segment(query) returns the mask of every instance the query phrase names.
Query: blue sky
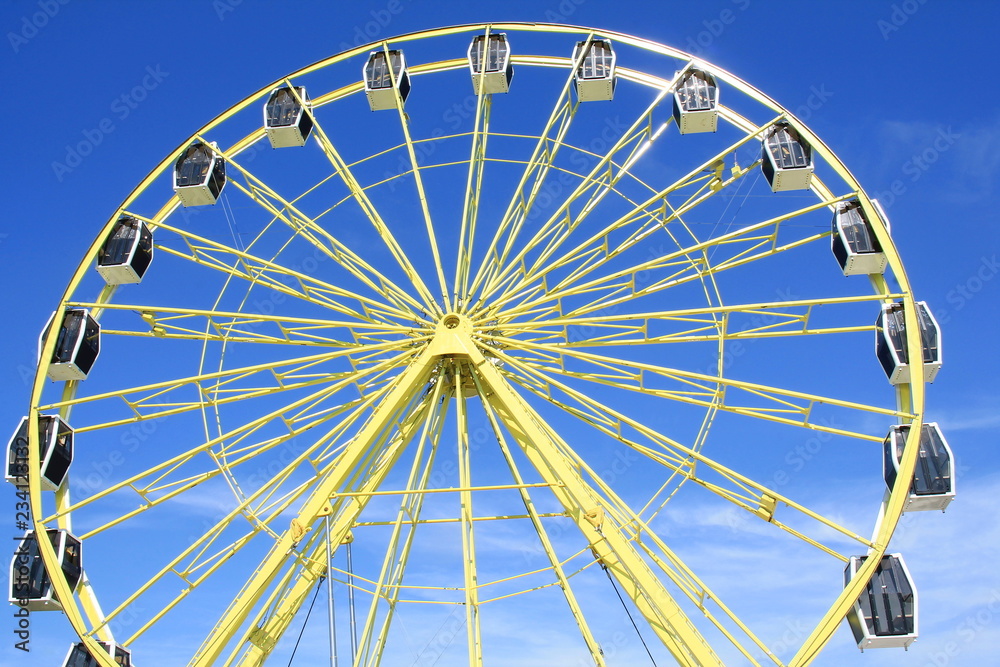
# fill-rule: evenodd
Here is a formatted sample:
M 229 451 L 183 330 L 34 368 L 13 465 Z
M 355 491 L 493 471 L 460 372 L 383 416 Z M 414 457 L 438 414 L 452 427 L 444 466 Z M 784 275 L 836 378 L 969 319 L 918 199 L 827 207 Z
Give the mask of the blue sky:
M 6 345 L 0 364 L 0 422 L 15 426 L 26 407 L 38 334 L 101 224 L 155 165 L 215 115 L 278 77 L 351 46 L 425 28 L 485 21 L 558 21 L 625 32 L 687 50 L 755 85 L 803 119 L 849 167 L 868 192 L 881 200 L 892 223 L 893 236 L 917 298 L 928 302 L 944 330 L 944 369 L 928 391 L 928 418 L 940 423 L 959 461 L 959 497 L 946 514 L 905 515 L 891 550 L 904 552 L 921 594 L 921 639 L 908 651 L 858 653 L 845 629 L 840 631 L 817 663 L 903 665 L 988 664 L 1000 639 L 1000 578 L 983 558 L 1000 546 L 994 511 L 1000 487 L 994 443 L 1000 418 L 1000 391 L 988 380 L 998 369 L 997 349 L 986 342 L 996 325 L 1000 242 L 994 207 L 1000 149 L 1000 95 L 985 73 L 996 60 L 995 38 L 988 31 L 1000 14 L 995 3 L 925 1 L 804 3 L 725 0 L 695 3 L 632 2 L 602 3 L 592 0 L 510 1 L 495 9 L 470 3 L 399 0 L 352 3 L 299 2 L 289 6 L 251 0 L 164 2 L 0 1 L 0 67 L 12 99 L 2 174 L 8 209 L 0 228 L 0 266 L 7 283 Z M 701 537 L 685 552 L 738 600 L 740 580 L 771 577 L 789 567 L 788 555 L 756 537 L 743 516 L 690 505 L 670 515 L 678 535 Z M 72 637 L 59 614 L 33 616 L 32 654 L 25 656 L 4 639 L 0 662 L 13 665 L 58 665 Z M 827 453 L 813 458 L 777 455 L 760 465 L 765 476 L 804 469 L 819 478 L 817 467 L 851 464 Z M 868 497 L 845 486 L 822 506 L 833 516 L 872 510 Z M 775 611 L 762 635 L 775 645 L 802 633 L 791 617 Z M 799 582 L 775 581 L 774 588 L 815 585 L 820 577 L 811 572 Z M 450 125 L 449 110 L 413 99 Z M 14 493 L 2 491 L 12 534 Z M 810 286 L 791 283 L 794 293 L 809 294 Z M 361 140 L 345 145 L 345 151 L 362 151 Z M 137 665 L 154 664 L 155 658 L 137 656 Z

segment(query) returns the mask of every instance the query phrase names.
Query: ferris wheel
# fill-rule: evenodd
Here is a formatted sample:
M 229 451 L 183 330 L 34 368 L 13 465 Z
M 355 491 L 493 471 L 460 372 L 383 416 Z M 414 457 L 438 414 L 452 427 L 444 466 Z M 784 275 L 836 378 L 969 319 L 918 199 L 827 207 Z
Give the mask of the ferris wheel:
M 930 309 L 911 292 L 885 213 L 820 138 L 786 109 L 739 78 L 679 50 L 613 31 L 557 25 L 508 23 L 458 26 L 418 32 L 352 49 L 291 73 L 230 107 L 173 150 L 104 221 L 42 335 L 30 411 L 9 441 L 7 476 L 29 504 L 32 523 L 12 563 L 10 600 L 34 611 L 61 610 L 80 636 L 66 665 L 253 665 L 334 654 L 342 664 L 633 664 L 660 659 L 684 665 L 804 665 L 812 662 L 846 617 L 859 647 L 906 647 L 918 636 L 916 584 L 889 541 L 903 511 L 945 509 L 956 491 L 948 444 L 924 413 L 924 388 L 941 366 L 940 333 Z M 781 609 L 804 606 L 811 631 L 778 648 L 767 626 Z M 762 564 L 767 569 L 734 582 L 731 575 Z M 314 605 L 325 596 L 328 619 Z

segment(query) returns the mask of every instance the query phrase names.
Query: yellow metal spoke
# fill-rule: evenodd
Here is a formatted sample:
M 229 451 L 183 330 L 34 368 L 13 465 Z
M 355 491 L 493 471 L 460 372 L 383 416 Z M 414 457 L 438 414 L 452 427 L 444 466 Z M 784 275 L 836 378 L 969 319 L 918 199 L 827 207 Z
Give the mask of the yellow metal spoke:
M 456 389 L 456 413 L 459 483 L 463 489 L 460 493 L 460 507 L 462 542 L 466 623 L 469 666 L 480 666 L 483 662 L 481 628 L 480 623 L 479 578 L 475 540 L 472 518 L 474 514 L 472 503 L 469 431 L 466 399 L 461 395 L 466 381 L 461 364 L 454 364 L 454 385 Z
M 348 351 L 334 351 L 314 355 L 226 369 L 214 373 L 200 374 L 137 386 L 120 388 L 110 392 L 83 396 L 51 403 L 40 406 L 41 410 L 61 409 L 85 403 L 89 403 L 108 399 L 119 398 L 132 409 L 178 388 L 214 380 L 225 384 L 237 379 L 244 379 L 260 373 L 270 372 L 280 380 L 287 378 L 300 379 L 304 371 L 327 360 L 345 356 Z M 148 391 L 150 396 L 127 398 L 133 394 L 140 394 Z M 277 370 L 286 366 L 292 367 L 283 371 Z M 136 417 L 142 419 L 143 415 L 137 412 Z M 102 428 L 108 425 L 102 424 L 94 428 Z
M 310 484 L 302 484 L 297 493 L 289 494 L 280 505 L 272 509 L 269 516 L 259 518 L 254 514 L 252 503 L 273 493 L 267 485 L 242 500 L 192 544 L 178 554 L 148 581 L 108 615 L 107 621 L 111 620 L 146 593 L 154 584 L 170 574 L 175 575 L 187 583 L 187 587 L 136 631 L 126 643 L 130 643 L 150 629 L 157 621 L 183 601 L 187 596 L 224 564 L 233 553 L 262 531 L 274 534 L 267 526 L 279 517 L 301 493 L 307 489 Z M 213 554 L 208 554 L 208 550 L 229 526 L 242 517 L 251 523 L 252 529 Z M 313 449 L 326 438 L 333 437 L 344 429 L 352 420 L 347 420 L 337 426 L 314 445 Z M 303 452 L 288 466 L 297 465 L 308 456 L 309 452 Z M 368 406 L 369 402 L 363 401 L 355 409 L 355 416 Z M 190 574 L 208 566 L 196 579 L 191 579 Z
M 603 651 L 594 636 L 575 596 L 564 568 L 541 521 L 542 516 L 537 510 L 527 489 L 522 487 L 519 492 L 540 543 L 560 586 L 577 626 L 595 664 L 599 667 L 605 666 Z M 524 480 L 515 462 L 505 436 L 500 427 L 495 411 L 484 405 L 489 423 L 516 485 L 524 485 Z M 484 396 L 485 392 L 481 382 L 477 375 L 473 374 L 473 378 L 480 396 Z
M 565 339 L 564 329 L 571 326 L 620 327 L 625 331 L 622 335 L 644 336 L 643 340 L 656 340 L 647 334 L 655 321 L 672 321 L 697 324 L 715 324 L 715 319 L 698 317 L 705 315 L 750 315 L 752 322 L 758 318 L 779 318 L 800 323 L 808 321 L 811 311 L 824 306 L 886 301 L 902 298 L 901 292 L 884 294 L 832 297 L 809 299 L 795 299 L 676 309 L 652 312 L 644 312 L 601 315 L 584 315 L 540 318 L 523 322 L 518 321 L 503 326 L 504 333 L 543 333 L 549 336 L 556 335 L 548 329 L 562 330 L 561 335 Z M 788 313 L 781 310 L 804 308 L 805 313 Z
M 340 411 L 337 407 L 326 410 L 322 415 L 307 417 L 285 416 L 291 412 L 302 409 L 325 399 L 354 382 L 354 378 L 348 378 L 328 385 L 304 397 L 221 434 L 149 468 L 115 483 L 85 499 L 63 509 L 63 513 L 77 510 L 123 489 L 131 488 L 142 496 L 144 492 L 140 485 L 143 480 L 156 476 L 152 484 L 161 483 L 165 476 L 186 464 L 200 454 L 207 453 L 218 447 L 224 447 L 227 441 L 231 446 L 249 437 L 275 420 L 279 420 L 287 426 L 288 438 L 303 433 L 313 426 L 311 419 L 327 420 L 336 417 Z M 255 448 L 257 453 L 273 448 L 283 441 L 284 437 L 277 440 L 271 438 Z M 362 401 L 366 405 L 383 393 L 378 391 Z M 248 460 L 254 456 L 252 452 L 243 455 Z M 386 365 L 395 363 L 391 360 Z
M 242 667 L 262 664 L 284 632 L 315 583 L 326 573 L 326 562 L 319 554 L 325 554 L 327 547 L 325 543 L 316 543 L 312 549 L 305 548 L 314 554 L 308 561 L 310 566 L 300 568 L 292 583 L 283 594 L 275 598 L 268 614 L 260 613 L 256 621 L 247 627 L 234 649 L 234 654 L 244 646 L 245 650 L 238 664 Z M 344 542 L 357 517 L 371 496 L 367 492 L 377 488 L 391 466 L 383 466 L 377 463 L 368 468 L 365 478 L 359 478 L 358 495 L 342 501 L 330 501 L 323 513 L 331 515 L 331 533 L 324 536 L 330 541 L 329 548 L 334 554 Z M 425 400 L 402 422 L 399 434 L 387 445 L 389 451 L 400 453 L 419 426 L 427 424 L 431 403 Z
M 408 310 L 399 309 L 381 300 L 359 294 L 283 265 L 196 235 L 190 232 L 163 222 L 149 222 L 153 225 L 181 236 L 188 249 L 186 253 L 158 243 L 156 249 L 224 273 L 235 275 L 252 283 L 258 283 L 277 292 L 317 304 L 362 321 L 373 322 L 384 321 L 385 317 L 400 318 L 412 318 L 413 314 Z M 358 303 L 360 310 L 345 305 L 336 299 L 347 299 Z M 232 264 L 227 263 L 214 254 L 221 253 L 232 256 Z M 280 277 L 286 277 L 290 282 L 283 281 Z M 131 213 L 135 217 L 142 217 Z
M 564 443 L 558 445 L 551 440 L 544 421 L 517 396 L 495 368 L 477 350 L 470 350 L 471 359 L 490 391 L 489 402 L 542 477 L 551 483 L 559 483 L 561 487 L 553 487 L 554 494 L 589 541 L 598 562 L 612 574 L 650 624 L 653 630 L 678 662 L 683 665 L 718 665 L 722 663 L 678 606 L 618 526 L 604 516 L 602 499 L 580 476 L 576 469 L 565 460 Z
M 389 629 L 395 616 L 401 593 L 404 575 L 416 532 L 416 526 L 420 523 L 425 493 L 408 493 L 403 495 L 393 527 L 393 531 L 379 577 L 373 592 L 373 598 L 359 645 L 358 663 L 373 666 L 380 664 L 382 653 L 386 646 Z M 430 418 L 424 424 L 406 488 L 412 491 L 427 491 L 448 406 L 449 398 L 443 395 L 443 383 L 436 384 L 430 399 L 432 406 L 440 406 L 430 412 Z M 373 636 L 377 607 L 381 597 L 386 599 L 386 613 L 380 625 L 377 636 Z M 400 545 L 400 536 L 405 522 L 408 527 L 405 539 Z M 417 465 L 423 462 L 422 471 Z
M 511 199 L 499 223 L 469 291 L 473 295 L 481 290 L 488 292 L 492 291 L 495 275 L 506 263 L 516 239 L 540 193 L 544 182 L 561 147 L 577 109 L 578 103 L 573 103 L 570 92 L 575 71 L 571 69 L 556 100 L 545 127 L 539 136 L 536 145 Z M 502 251 L 499 246 L 506 236 Z
M 410 131 L 410 121 L 404 110 L 403 103 L 395 77 L 394 69 L 389 66 L 389 73 L 396 102 L 396 107 L 400 124 L 404 137 L 412 171 L 412 175 L 416 188 L 426 229 L 444 306 L 444 312 L 451 312 L 453 308 L 451 297 L 446 281 L 438 243 L 418 160 L 414 141 Z M 382 42 L 382 48 L 386 58 L 386 62 L 390 62 L 388 42 Z M 437 305 L 433 301 L 430 305 L 435 314 L 443 314 Z
M 338 347 L 365 348 L 364 344 L 354 341 L 339 340 L 311 333 L 325 330 L 346 329 L 355 338 L 378 339 L 374 334 L 397 335 L 416 334 L 413 327 L 386 323 L 377 323 L 272 315 L 227 311 L 167 307 L 150 304 L 105 304 L 100 306 L 105 310 L 118 311 L 131 311 L 137 313 L 148 327 L 148 331 L 113 331 L 121 335 L 152 335 L 158 337 L 171 337 L 171 332 L 177 332 L 177 336 L 196 337 L 203 336 L 195 330 L 176 323 L 192 318 L 206 318 L 209 327 L 215 330 L 218 338 L 241 342 L 272 342 L 296 344 L 316 343 Z M 274 324 L 281 336 L 269 336 L 252 330 L 261 324 Z M 67 303 L 67 307 L 94 308 L 99 304 L 71 301 Z M 353 335 L 353 330 L 359 330 L 360 335 Z
M 484 93 L 484 87 L 480 87 L 477 93 L 477 102 L 472 137 L 470 158 L 462 212 L 454 286 L 454 302 L 457 309 L 461 312 L 470 299 L 469 281 L 483 179 L 485 174 L 486 152 L 489 135 L 489 124 L 492 107 L 492 95 Z M 489 33 L 487 29 L 486 38 L 488 43 Z
M 752 631 L 734 615 L 724 603 L 701 580 L 659 537 L 640 516 L 631 509 L 600 476 L 595 473 L 580 456 L 551 429 L 546 429 L 552 439 L 558 443 L 568 459 L 591 479 L 595 487 L 602 495 L 606 502 L 597 518 L 601 521 L 606 520 L 605 512 L 614 517 L 619 524 L 623 533 L 636 544 L 671 582 L 675 584 L 718 630 L 754 665 L 759 664 L 723 623 L 713 614 L 708 605 L 712 603 L 758 647 L 770 658 L 780 665 L 776 657 Z
M 509 274 L 526 259 L 529 252 L 548 239 L 548 243 L 526 273 L 527 277 L 532 275 L 549 260 L 555 251 L 597 206 L 659 135 L 667 124 L 655 129 L 651 126 L 653 113 L 669 91 L 664 88 L 597 162 L 588 174 L 582 176 L 582 180 L 535 233 L 495 276 L 490 285 L 501 285 Z M 570 206 L 584 197 L 588 197 L 582 209 L 574 218 L 570 218 Z M 484 291 L 482 300 L 488 300 L 492 293 L 488 286 Z M 620 164 L 616 164 L 614 158 L 620 153 L 626 154 Z
M 782 222 L 829 206 L 842 198 L 830 201 L 825 201 L 706 240 L 691 245 L 581 283 L 571 283 L 565 280 L 539 297 L 503 311 L 506 317 L 573 295 L 605 292 L 601 298 L 594 297 L 586 304 L 564 314 L 565 318 L 593 313 L 644 296 L 754 262 L 761 259 L 797 248 L 829 236 L 828 230 L 778 245 L 778 236 Z M 710 264 L 705 256 L 692 260 L 691 256 L 716 248 L 731 248 L 733 254 Z M 640 288 L 635 277 L 642 272 L 664 270 L 672 272 Z M 574 276 L 574 281 L 602 265 L 613 256 L 605 252 L 603 258 Z
M 225 159 L 247 179 L 247 186 L 234 179 L 231 184 L 273 216 L 283 222 L 299 235 L 347 270 L 370 289 L 392 299 L 396 307 L 415 313 L 421 312 L 428 307 L 420 303 L 339 241 L 325 229 L 234 161 L 230 155 Z M 419 277 L 415 274 L 407 276 L 415 285 L 419 285 Z
M 425 400 L 400 427 L 400 434 L 389 442 L 385 451 L 381 448 L 387 444 L 387 434 L 378 435 L 378 444 L 367 453 L 360 468 L 351 476 L 360 492 L 358 496 L 332 502 L 328 501 L 317 510 L 322 514 L 331 516 L 330 547 L 334 550 L 344 543 L 357 515 L 366 506 L 369 496 L 367 492 L 376 489 L 404 447 L 415 425 L 423 421 L 428 404 Z M 320 565 L 314 569 L 305 569 L 300 572 L 294 585 L 271 614 L 265 626 L 259 628 L 249 627 L 240 644 L 251 642 L 241 664 L 256 664 L 263 659 L 286 628 L 296 609 L 301 605 L 303 597 L 323 570 L 324 566 Z M 350 456 L 351 445 L 332 463 L 327 472 L 341 470 L 347 474 L 353 462 L 345 463 L 344 456 Z M 307 506 L 323 499 L 314 488 L 307 502 Z M 272 549 L 267 560 L 288 557 L 289 551 L 282 555 Z M 388 454 L 390 458 L 387 462 L 379 454 Z M 231 626 L 230 634 L 237 630 L 239 626 Z M 248 609 L 244 609 L 240 613 L 244 618 Z M 376 427 L 376 431 L 381 431 L 384 424 Z M 358 443 L 359 434 L 351 443 Z M 292 550 L 296 546 L 293 535 Z M 365 444 L 372 444 L 365 439 Z
M 541 318 L 530 321 L 503 325 L 504 337 L 487 334 L 485 339 L 506 347 L 516 346 L 522 341 L 548 345 L 553 352 L 559 348 L 691 342 L 718 341 L 803 335 L 866 332 L 875 330 L 873 324 L 832 327 L 816 327 L 809 324 L 813 312 L 823 306 L 875 302 L 902 297 L 901 293 L 767 302 L 628 314 Z M 733 315 L 744 316 L 741 327 L 734 329 L 731 321 Z M 668 328 L 668 324 L 685 327 L 677 331 L 658 333 Z M 525 338 L 513 339 L 516 334 L 528 334 Z M 802 312 L 781 312 L 792 309 L 803 309 Z
M 440 314 L 439 308 L 416 269 L 392 234 L 390 229 L 360 183 L 351 171 L 350 167 L 341 156 L 320 123 L 314 117 L 314 130 L 319 143 L 334 169 L 348 188 L 351 194 L 375 229 L 377 233 L 421 296 L 426 311 L 436 314 Z M 431 228 L 433 253 L 438 257 L 436 244 Z M 412 152 L 412 144 L 407 130 L 406 138 Z M 430 225 L 429 216 L 425 215 L 425 219 Z
M 656 128 L 652 128 L 652 114 L 666 96 L 671 95 L 677 82 L 689 69 L 687 64 L 661 89 L 649 106 L 605 153 L 591 172 L 583 177 L 583 181 L 528 243 L 511 265 L 523 257 L 547 235 L 549 226 L 577 199 L 589 190 L 595 190 L 577 216 L 554 238 L 526 272 L 526 276 L 536 275 L 540 268 L 548 263 L 552 255 L 569 237 L 572 232 L 593 210 L 650 147 L 673 119 L 669 119 Z M 616 165 L 613 159 L 616 154 L 625 150 L 635 140 L 635 144 L 620 166 Z M 667 191 L 673 191 L 699 179 L 690 173 L 687 182 L 683 179 L 669 187 Z M 720 189 L 728 183 L 721 182 L 716 169 L 714 181 L 708 181 L 713 188 Z M 734 171 L 734 177 L 746 172 Z M 666 192 L 661 190 L 662 197 L 666 198 Z
M 870 540 L 763 484 L 757 482 L 719 463 L 696 448 L 683 445 L 570 387 L 549 379 L 544 380 L 552 387 L 556 388 L 581 405 L 583 409 L 560 402 L 551 391 L 545 392 L 537 383 L 515 378 L 520 385 L 599 431 L 629 447 L 641 455 L 662 465 L 672 471 L 745 510 L 842 561 L 846 561 L 846 557 L 775 518 L 775 506 L 780 503 L 867 547 L 873 546 Z M 697 474 L 698 464 L 708 467 L 730 485 L 725 488 Z M 644 445 L 623 435 L 624 427 L 628 427 L 650 439 L 654 446 Z M 647 525 L 666 504 L 665 499 L 660 507 L 642 519 Z M 658 492 L 646 504 L 647 509 L 654 505 Z M 577 464 L 586 468 L 585 461 Z
M 527 373 L 528 377 L 510 376 L 520 385 L 606 435 L 630 447 L 638 453 L 665 466 L 687 480 L 691 480 L 731 502 L 841 560 L 845 557 L 774 518 L 775 503 L 781 503 L 863 545 L 873 546 L 870 540 L 772 489 L 732 470 L 700 452 L 698 448 L 689 447 L 667 437 L 618 411 L 575 389 L 523 364 L 520 368 Z M 727 489 L 696 475 L 696 464 L 703 464 L 722 477 L 735 488 Z M 804 428 L 825 431 L 860 439 L 880 442 L 882 438 L 805 423 Z M 624 434 L 625 426 L 650 439 L 654 446 L 650 447 L 627 438 Z M 563 393 L 578 403 L 583 408 L 573 407 L 558 400 L 553 389 Z M 647 508 L 653 504 L 654 496 L 647 504 Z M 650 522 L 655 512 L 644 520 Z
M 39 407 L 44 410 L 51 409 L 68 410 L 78 405 L 109 401 L 116 402 L 119 398 L 127 407 L 132 416 L 94 424 L 80 424 L 75 427 L 75 432 L 82 433 L 172 416 L 193 410 L 222 405 L 245 399 L 272 394 L 278 391 L 301 388 L 335 380 L 337 389 L 357 383 L 363 377 L 391 367 L 408 354 L 399 351 L 409 347 L 409 343 L 393 343 L 366 348 L 370 350 L 397 352 L 397 356 L 377 363 L 372 367 L 334 373 L 306 373 L 311 366 L 340 358 L 348 358 L 356 350 L 346 350 L 191 376 L 140 386 L 119 389 L 111 392 L 86 396 L 77 396 Z M 236 389 L 224 387 L 233 382 L 250 378 L 260 374 L 267 378 L 269 373 L 274 382 L 261 386 Z M 198 400 L 167 399 L 171 393 L 178 393 L 193 388 L 202 399 Z M 285 366 L 294 366 L 283 372 L 276 370 Z M 326 395 L 322 389 L 315 396 Z
M 750 638 L 752 642 L 777 664 L 781 664 L 777 658 L 752 632 L 666 545 L 647 525 L 656 515 L 643 519 L 618 500 L 618 510 L 623 529 L 685 593 L 744 655 L 753 664 L 757 664 L 746 650 L 726 628 L 704 605 L 708 602 L 714 602 L 728 619 Z M 709 466 L 743 489 L 755 488 L 763 491 L 760 505 L 751 506 L 735 500 L 731 492 L 720 493 L 720 487 L 706 483 L 693 474 L 693 464 L 683 472 L 687 477 L 805 542 L 843 561 L 846 557 L 774 519 L 773 511 L 777 503 L 784 504 L 868 547 L 873 544 L 861 536 L 838 525 L 829 519 L 728 469 L 709 458 L 687 448 L 690 458 Z M 620 427 L 615 431 L 600 427 L 591 420 L 584 420 L 605 433 L 668 467 L 672 467 L 650 450 L 623 437 Z M 564 449 L 576 465 L 591 477 L 605 495 L 613 497 L 614 493 L 586 463 L 564 444 Z M 614 416 L 619 424 L 628 421 L 624 416 L 584 396 L 582 399 Z M 632 426 L 663 441 L 668 440 L 636 422 L 631 422 Z M 552 401 L 552 397 L 525 385 L 543 398 Z M 646 541 L 653 543 L 658 552 L 651 548 Z
M 334 490 L 340 488 L 355 468 L 355 463 L 373 450 L 372 443 L 384 437 L 385 430 L 428 378 L 434 358 L 433 347 L 427 349 L 401 376 L 372 418 L 338 458 L 298 514 L 299 525 L 307 529 L 316 521 Z M 289 551 L 298 541 L 295 531 L 289 530 L 284 533 L 272 548 L 267 557 L 234 600 L 194 657 L 192 666 L 213 664 L 231 638 L 243 624 L 250 610 L 258 601 L 277 574 Z M 396 446 L 380 468 L 382 475 L 386 474 L 402 448 Z M 337 522 L 339 527 L 334 535 L 342 538 L 353 521 L 354 515 L 345 514 L 349 519 Z M 376 476 L 375 481 L 379 481 L 382 476 Z
M 221 663 L 221 667 L 229 667 L 234 664 L 249 665 L 262 665 L 273 649 L 277 640 L 273 639 L 262 630 L 269 621 L 273 625 L 274 616 L 267 617 L 275 608 L 279 600 L 287 603 L 293 599 L 296 603 L 295 610 L 299 608 L 310 591 L 296 586 L 304 578 L 319 585 L 325 576 L 331 576 L 326 570 L 326 551 L 329 538 L 325 532 L 316 531 L 307 540 L 302 549 L 303 556 L 294 561 L 284 572 L 272 591 L 257 613 L 246 632 L 235 645 L 227 659 Z M 248 642 L 253 646 L 259 644 L 262 650 L 251 655 L 249 650 L 244 649 Z M 283 621 L 291 622 L 291 616 L 287 614 Z
M 594 371 L 568 371 L 561 362 L 537 361 L 521 361 L 500 351 L 497 355 L 519 368 L 530 367 L 549 374 L 560 375 L 690 404 L 713 407 L 738 414 L 791 425 L 807 426 L 816 430 L 881 442 L 883 437 L 851 432 L 810 421 L 812 411 L 818 404 L 904 419 L 911 418 L 911 414 L 892 408 L 886 408 L 737 380 L 600 355 L 563 347 L 558 350 L 559 354 L 593 365 Z M 729 394 L 723 388 L 743 391 L 746 396 L 765 400 L 769 407 L 749 405 L 733 405 L 728 402 Z M 651 377 L 666 379 L 677 383 L 680 388 L 673 390 L 659 389 L 648 385 L 644 379 L 647 374 Z M 548 351 L 547 346 L 539 346 L 521 341 L 524 348 Z
M 543 278 L 556 267 L 564 267 L 577 258 L 591 258 L 586 270 L 573 276 L 575 280 L 597 269 L 609 260 L 636 245 L 658 229 L 663 228 L 679 216 L 703 203 L 748 173 L 753 167 L 735 168 L 729 178 L 724 178 L 720 166 L 725 158 L 753 139 L 760 138 L 755 134 L 748 134 L 670 185 L 653 194 L 624 215 L 611 222 L 602 230 L 550 262 L 537 268 L 532 272 L 525 271 L 520 278 L 491 300 L 491 304 L 501 307 L 529 287 Z M 698 183 L 702 186 L 671 214 L 667 212 L 667 196 Z M 625 229 L 637 223 L 644 223 L 625 242 L 612 250 L 608 245 L 610 235 L 620 229 Z M 592 256 L 596 252 L 601 259 L 597 259 Z
M 197 585 L 201 583 L 226 561 L 230 548 L 224 548 L 211 555 L 205 556 L 207 550 L 227 526 L 242 514 L 255 528 L 239 540 L 242 544 L 261 532 L 265 532 L 273 539 L 277 539 L 279 534 L 269 527 L 296 501 L 314 485 L 315 479 L 299 485 L 277 501 L 265 506 L 266 502 L 273 496 L 280 482 L 325 441 L 331 441 L 343 433 L 379 398 L 380 394 L 355 402 L 353 414 L 339 423 L 312 446 L 287 465 L 272 481 L 244 500 L 225 517 L 213 526 L 191 549 L 185 550 L 157 575 L 157 579 L 172 572 L 187 581 L 187 573 L 211 564 L 210 569 L 193 582 L 192 587 L 181 592 L 176 598 L 145 626 L 136 632 L 133 639 L 145 632 L 156 620 L 182 601 Z M 192 559 L 188 565 L 180 566 L 181 561 L 188 557 Z M 146 589 L 141 589 L 132 597 L 138 597 Z M 256 501 L 258 507 L 252 507 Z

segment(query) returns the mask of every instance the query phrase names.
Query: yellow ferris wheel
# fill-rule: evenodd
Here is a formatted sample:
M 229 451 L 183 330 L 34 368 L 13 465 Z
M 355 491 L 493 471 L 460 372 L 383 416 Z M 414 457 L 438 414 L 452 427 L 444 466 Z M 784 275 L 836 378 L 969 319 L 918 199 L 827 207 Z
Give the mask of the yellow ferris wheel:
M 32 611 L 62 610 L 81 638 L 66 665 L 257 665 L 295 655 L 354 664 L 632 664 L 659 659 L 685 665 L 810 664 L 846 617 L 860 647 L 908 646 L 917 636 L 916 586 L 889 541 L 903 511 L 945 508 L 956 491 L 947 442 L 924 414 L 924 386 L 941 366 L 940 332 L 927 305 L 914 299 L 883 212 L 818 136 L 775 101 L 726 71 L 672 48 L 613 31 L 558 25 L 508 23 L 455 26 L 409 34 L 342 52 L 263 87 L 203 126 L 151 171 L 99 229 L 43 333 L 29 412 L 10 440 L 7 475 L 30 508 L 31 523 L 12 564 L 10 600 Z M 782 608 L 794 608 L 812 630 L 778 649 L 766 625 Z M 306 623 L 324 590 L 329 634 Z

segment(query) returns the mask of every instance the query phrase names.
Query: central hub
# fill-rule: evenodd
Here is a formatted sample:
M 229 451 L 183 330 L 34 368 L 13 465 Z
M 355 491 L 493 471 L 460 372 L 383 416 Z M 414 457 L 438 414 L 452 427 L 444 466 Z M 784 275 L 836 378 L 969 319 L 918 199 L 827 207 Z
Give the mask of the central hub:
M 437 325 L 433 341 L 436 354 L 449 355 L 457 354 L 468 355 L 470 349 L 475 346 L 472 341 L 473 328 L 471 319 L 460 313 L 450 312 L 442 316 Z
M 438 332 L 448 332 L 454 334 L 458 334 L 463 333 L 471 335 L 473 331 L 472 321 L 465 315 L 457 312 L 450 312 L 443 315 L 439 321 L 437 327 Z

